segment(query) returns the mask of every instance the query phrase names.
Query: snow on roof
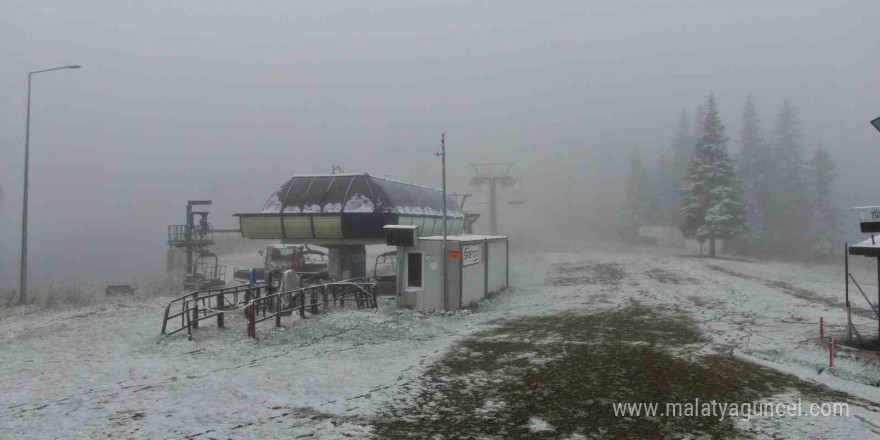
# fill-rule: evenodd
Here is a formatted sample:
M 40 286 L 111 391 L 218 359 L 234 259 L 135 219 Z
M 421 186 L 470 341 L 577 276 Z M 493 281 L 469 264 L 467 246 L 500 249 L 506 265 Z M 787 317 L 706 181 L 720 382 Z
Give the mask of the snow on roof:
M 408 229 L 413 230 L 419 227 L 416 225 L 386 225 L 382 227 L 385 229 Z
M 372 213 L 385 214 L 390 213 L 417 216 L 437 217 L 443 215 L 444 199 L 441 191 L 434 189 L 373 176 L 366 173 L 347 173 L 345 174 L 310 174 L 293 176 L 277 189 L 265 204 L 261 213 L 307 214 L 320 213 Z M 465 218 L 454 197 L 447 194 L 445 203 L 448 216 L 454 218 Z
M 507 236 L 474 235 L 451 235 L 447 236 L 447 240 L 456 241 L 479 241 L 490 240 L 507 239 Z M 428 236 L 426 237 L 421 237 L 420 240 L 442 240 L 442 236 Z

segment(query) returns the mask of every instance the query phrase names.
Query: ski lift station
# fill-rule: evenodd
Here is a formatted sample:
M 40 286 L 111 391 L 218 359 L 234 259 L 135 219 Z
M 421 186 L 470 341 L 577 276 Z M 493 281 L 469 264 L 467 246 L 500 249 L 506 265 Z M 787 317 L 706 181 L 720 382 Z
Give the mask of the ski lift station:
M 397 302 L 399 306 L 420 309 L 464 307 L 508 286 L 507 237 L 461 235 L 465 227 L 465 216 L 452 196 L 446 195 L 446 226 L 448 238 L 446 297 L 441 290 L 442 269 L 443 193 L 437 190 L 360 173 L 294 175 L 271 195 L 260 212 L 234 214 L 238 217 L 242 238 L 277 239 L 286 244 L 312 244 L 328 248 L 329 258 L 329 277 L 338 280 L 366 277 L 366 245 L 397 245 Z M 409 240 L 395 241 L 402 235 L 408 235 Z

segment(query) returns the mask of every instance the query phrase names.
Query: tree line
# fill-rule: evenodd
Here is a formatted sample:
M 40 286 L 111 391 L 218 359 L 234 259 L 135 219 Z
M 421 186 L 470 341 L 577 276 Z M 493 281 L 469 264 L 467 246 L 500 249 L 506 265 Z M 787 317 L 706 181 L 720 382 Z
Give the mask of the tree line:
M 698 107 L 693 127 L 686 111 L 682 111 L 670 148 L 665 151 L 654 166 L 645 166 L 638 150 L 633 149 L 627 178 L 625 199 L 618 224 L 621 237 L 629 242 L 638 240 L 641 226 L 666 226 L 679 228 L 685 237 L 696 239 L 702 245 L 707 242 L 709 255 L 715 256 L 717 240 L 724 240 L 725 251 L 751 256 L 793 259 L 825 259 L 837 252 L 842 234 L 840 213 L 832 196 L 835 177 L 835 161 L 821 143 L 809 153 L 805 152 L 804 141 L 797 110 L 789 100 L 784 101 L 771 129 L 764 129 L 753 99 L 748 97 L 743 108 L 741 128 L 734 142 L 740 144 L 737 154 L 731 154 L 728 146 L 731 142 L 719 112 L 717 99 L 710 94 L 705 104 Z

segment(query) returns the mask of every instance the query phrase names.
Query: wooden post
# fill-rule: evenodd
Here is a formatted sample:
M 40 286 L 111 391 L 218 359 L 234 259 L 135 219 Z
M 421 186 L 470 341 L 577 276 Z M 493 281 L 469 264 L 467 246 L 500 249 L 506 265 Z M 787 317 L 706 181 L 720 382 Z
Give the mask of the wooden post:
M 298 295 L 299 299 L 299 310 L 301 318 L 305 318 L 305 302 L 304 304 L 305 296 L 305 292 L 304 290 L 300 290 Z
M 820 317 L 819 322 L 820 335 L 820 339 L 824 339 L 824 322 L 822 317 Z

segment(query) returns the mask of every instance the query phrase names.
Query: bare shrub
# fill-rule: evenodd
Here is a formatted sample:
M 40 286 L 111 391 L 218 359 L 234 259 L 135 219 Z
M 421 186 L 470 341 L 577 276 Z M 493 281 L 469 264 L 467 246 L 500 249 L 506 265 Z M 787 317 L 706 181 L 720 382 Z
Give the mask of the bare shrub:
M 102 301 L 104 297 L 103 287 L 93 283 L 81 281 L 67 281 L 69 282 L 51 283 L 44 287 L 31 290 L 29 289 L 32 303 L 38 307 L 44 308 L 59 307 L 78 307 L 90 305 Z

